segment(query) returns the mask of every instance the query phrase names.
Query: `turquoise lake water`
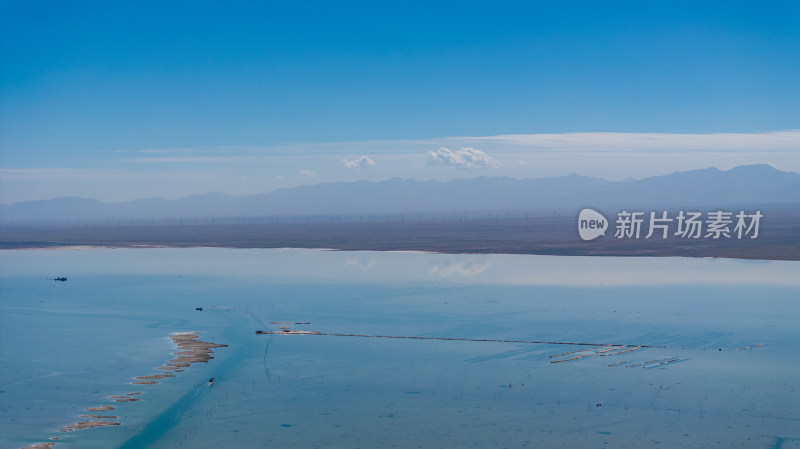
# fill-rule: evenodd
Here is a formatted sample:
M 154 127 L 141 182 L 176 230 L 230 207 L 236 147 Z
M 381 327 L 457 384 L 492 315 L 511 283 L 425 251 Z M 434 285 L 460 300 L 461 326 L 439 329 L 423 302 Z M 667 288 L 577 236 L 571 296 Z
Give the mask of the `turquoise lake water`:
M 412 448 L 567 447 L 596 448 L 800 447 L 800 264 L 794 262 L 699 259 L 449 255 L 308 250 L 195 249 L 42 250 L 0 252 L 0 448 L 16 449 L 50 441 L 54 448 Z M 213 358 L 151 385 L 130 383 L 138 377 L 156 374 L 177 349 L 170 336 L 178 332 L 199 332 L 199 340 L 229 345 L 214 350 Z M 311 335 L 256 335 L 255 330 L 277 331 L 279 326 L 335 334 L 426 337 L 431 339 L 401 339 Z M 61 432 L 68 425 L 88 420 L 82 414 L 108 415 L 118 425 Z M 111 397 L 129 394 L 140 401 L 117 402 Z M 116 407 L 108 411 L 86 411 L 104 405 Z

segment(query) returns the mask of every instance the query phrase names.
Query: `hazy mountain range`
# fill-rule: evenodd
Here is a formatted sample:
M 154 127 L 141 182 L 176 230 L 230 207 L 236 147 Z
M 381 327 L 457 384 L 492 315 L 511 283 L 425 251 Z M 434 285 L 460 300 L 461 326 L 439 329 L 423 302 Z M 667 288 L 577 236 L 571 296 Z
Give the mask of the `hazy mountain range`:
M 365 181 L 329 183 L 278 190 L 262 194 L 235 196 L 218 193 L 195 195 L 174 200 L 151 198 L 124 202 L 108 203 L 93 199 L 69 197 L 38 201 L 30 201 L 0 206 L 0 222 L 11 223 L 76 220 L 213 218 L 374 214 L 426 212 L 519 212 L 542 214 L 557 212 L 574 213 L 583 206 L 614 211 L 622 209 L 662 210 L 680 208 L 710 208 L 732 206 L 800 204 L 800 174 L 778 170 L 768 165 L 748 165 L 723 171 L 713 168 L 681 172 L 638 180 L 612 181 L 575 175 L 536 179 L 515 179 L 504 177 L 483 177 L 445 182 L 396 179 L 378 182 Z

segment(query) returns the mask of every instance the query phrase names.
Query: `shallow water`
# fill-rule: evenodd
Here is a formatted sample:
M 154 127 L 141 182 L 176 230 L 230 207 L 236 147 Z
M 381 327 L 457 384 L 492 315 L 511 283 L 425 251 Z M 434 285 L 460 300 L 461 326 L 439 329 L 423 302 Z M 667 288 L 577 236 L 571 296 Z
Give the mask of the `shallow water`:
M 59 437 L 54 448 L 231 447 L 688 447 L 796 447 L 800 441 L 800 348 L 797 263 L 698 259 L 603 258 L 526 256 L 483 256 L 290 250 L 146 249 L 138 250 L 5 251 L 0 254 L 0 447 L 13 449 Z M 134 377 L 154 374 L 175 352 L 171 333 L 201 331 L 200 340 L 230 345 L 214 350 L 214 358 L 152 385 L 130 385 Z M 289 322 L 292 329 L 348 334 L 628 345 L 624 348 L 552 344 L 372 338 L 313 335 L 255 335 L 255 329 L 278 330 L 272 321 Z M 114 414 L 123 425 L 63 433 L 58 430 L 81 420 L 84 413 Z M 107 396 L 141 391 L 140 402 L 117 403 Z M 98 404 L 117 407 L 110 412 L 85 412 Z M 53 282 L 55 276 L 68 276 L 68 282 Z

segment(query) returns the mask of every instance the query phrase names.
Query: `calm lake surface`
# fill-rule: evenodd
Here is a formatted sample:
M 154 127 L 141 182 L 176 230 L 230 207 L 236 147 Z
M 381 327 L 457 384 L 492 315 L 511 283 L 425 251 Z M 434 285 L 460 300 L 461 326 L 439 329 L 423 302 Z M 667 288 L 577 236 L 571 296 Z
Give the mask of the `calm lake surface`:
M 50 441 L 54 448 L 224 448 L 231 447 L 408 448 L 569 447 L 592 448 L 800 447 L 800 264 L 796 262 L 666 258 L 629 258 L 434 254 L 247 249 L 152 249 L 0 251 L 0 448 L 16 449 Z M 137 378 L 158 375 L 178 350 L 170 335 L 197 331 L 201 341 L 229 345 L 213 349 L 213 360 L 193 364 L 151 384 L 132 384 Z M 281 327 L 325 333 L 427 338 L 382 338 L 324 335 L 257 335 L 255 330 L 278 331 Z M 68 425 L 94 420 L 120 424 L 61 432 Z M 86 411 L 101 406 L 115 407 L 104 411 Z

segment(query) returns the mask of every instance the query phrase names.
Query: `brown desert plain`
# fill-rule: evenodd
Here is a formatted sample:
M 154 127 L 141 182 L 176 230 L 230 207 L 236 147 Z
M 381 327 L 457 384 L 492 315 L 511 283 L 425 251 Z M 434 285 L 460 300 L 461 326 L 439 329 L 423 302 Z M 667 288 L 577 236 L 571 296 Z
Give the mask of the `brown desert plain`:
M 609 229 L 605 236 L 591 241 L 582 241 L 578 236 L 575 216 L 477 217 L 406 220 L 391 216 L 376 216 L 360 220 L 331 217 L 302 217 L 267 220 L 205 222 L 190 224 L 162 224 L 102 225 L 94 224 L 13 226 L 0 229 L 0 249 L 24 249 L 74 247 L 216 247 L 243 248 L 322 248 L 343 250 L 402 251 L 421 251 L 445 253 L 566 255 L 593 256 L 659 256 L 710 257 L 777 260 L 800 260 L 800 208 L 792 207 L 761 208 L 764 215 L 757 238 L 685 239 L 672 235 L 665 239 L 656 238 L 622 239 L 614 238 L 614 229 Z

